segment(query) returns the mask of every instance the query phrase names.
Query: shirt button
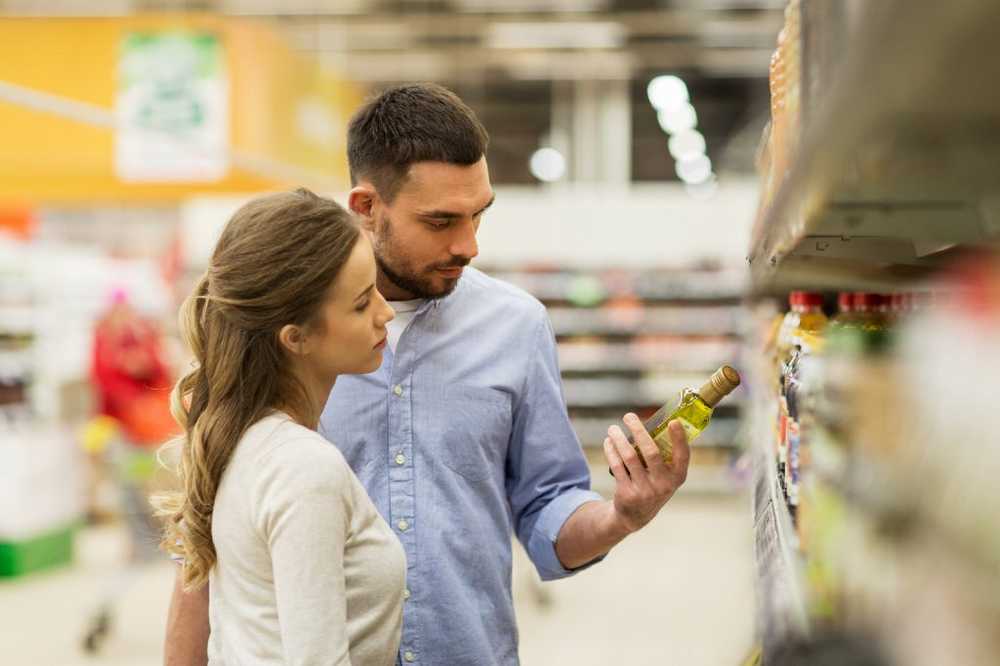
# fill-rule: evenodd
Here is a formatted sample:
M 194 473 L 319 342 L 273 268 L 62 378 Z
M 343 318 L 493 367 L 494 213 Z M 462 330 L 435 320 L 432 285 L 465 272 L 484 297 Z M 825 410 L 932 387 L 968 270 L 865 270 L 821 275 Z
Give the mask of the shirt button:
M 405 661 L 410 662 L 414 662 L 416 658 L 415 654 L 411 651 L 407 651 L 404 653 L 404 657 Z
M 411 594 L 410 590 L 408 588 L 404 588 L 403 595 L 404 600 L 408 600 L 410 598 Z
M 402 519 L 397 522 L 397 526 L 400 531 L 406 531 L 409 527 L 410 526 L 407 520 L 403 519 Z
M 406 459 L 404 455 L 400 453 L 395 456 L 395 463 L 398 465 L 404 465 L 406 461 Z
M 397 396 L 401 396 L 403 393 L 403 387 L 400 385 L 395 385 L 393 389 L 393 393 Z

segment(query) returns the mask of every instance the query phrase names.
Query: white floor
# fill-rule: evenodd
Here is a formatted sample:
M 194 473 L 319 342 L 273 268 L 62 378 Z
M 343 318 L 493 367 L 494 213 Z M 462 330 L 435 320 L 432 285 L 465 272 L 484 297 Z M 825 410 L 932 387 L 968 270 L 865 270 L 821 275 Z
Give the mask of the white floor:
M 750 647 L 753 628 L 752 559 L 749 505 L 744 496 L 716 496 L 682 492 L 647 529 L 622 544 L 601 564 L 573 578 L 539 587 L 522 554 L 516 561 L 515 588 L 524 666 L 624 664 L 633 665 L 727 666 L 737 664 Z M 86 657 L 79 646 L 89 616 L 109 587 L 125 548 L 122 532 L 114 527 L 87 530 L 79 537 L 77 563 L 71 568 L 0 583 L 0 662 L 6 666 L 159 666 L 166 604 L 169 596 L 173 564 L 159 563 L 146 567 L 127 589 L 120 604 L 115 630 L 99 657 Z

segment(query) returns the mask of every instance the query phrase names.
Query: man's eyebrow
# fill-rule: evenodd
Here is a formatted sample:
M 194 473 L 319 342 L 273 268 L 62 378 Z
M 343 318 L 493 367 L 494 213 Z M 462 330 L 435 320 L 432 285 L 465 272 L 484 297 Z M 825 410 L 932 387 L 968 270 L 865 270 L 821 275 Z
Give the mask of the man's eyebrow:
M 368 294 L 373 290 L 375 285 L 371 284 L 354 299 L 355 303 L 361 299 Z
M 418 210 L 418 215 L 422 217 L 427 218 L 447 220 L 460 219 L 462 215 L 453 211 L 441 210 L 430 210 L 432 211 L 420 212 Z M 474 215 L 478 215 L 484 212 L 492 206 L 496 198 L 495 194 L 486 205 Z

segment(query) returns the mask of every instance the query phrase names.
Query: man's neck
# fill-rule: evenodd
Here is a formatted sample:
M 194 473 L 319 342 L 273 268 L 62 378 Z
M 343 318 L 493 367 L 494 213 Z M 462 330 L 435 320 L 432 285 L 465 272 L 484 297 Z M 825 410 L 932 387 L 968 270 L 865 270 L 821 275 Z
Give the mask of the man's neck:
M 390 280 L 379 270 L 376 279 L 376 286 L 378 290 L 387 301 L 404 301 L 416 299 L 416 295 L 403 289 Z

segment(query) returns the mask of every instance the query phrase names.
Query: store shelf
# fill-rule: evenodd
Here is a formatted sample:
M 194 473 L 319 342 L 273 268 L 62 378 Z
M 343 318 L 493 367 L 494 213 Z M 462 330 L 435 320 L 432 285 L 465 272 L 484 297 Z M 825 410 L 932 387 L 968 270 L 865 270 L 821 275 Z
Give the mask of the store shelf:
M 558 349 L 560 366 L 563 372 L 639 372 L 663 369 L 678 373 L 691 373 L 704 374 L 705 378 L 723 364 L 732 362 L 739 354 L 739 344 L 734 341 L 717 341 L 685 340 L 683 341 L 639 343 L 604 342 L 595 344 L 589 342 L 561 342 Z
M 803 3 L 805 76 L 822 79 L 821 87 L 803 79 L 804 129 L 797 157 L 768 209 L 758 217 L 749 257 L 753 292 L 760 294 L 777 293 L 792 288 L 885 290 L 936 272 L 945 257 L 956 248 L 995 242 L 1000 231 L 1000 199 L 996 195 L 996 166 L 1000 161 L 1000 87 L 1000 41 L 994 36 L 1000 21 L 1000 4 L 992 0 L 958 0 L 940 3 L 887 0 L 876 3 L 841 3 L 836 11 L 810 12 L 809 7 L 824 3 Z M 833 32 L 848 36 L 832 48 L 811 50 L 809 36 Z
M 735 305 L 742 300 L 745 287 L 745 274 L 741 271 L 695 270 L 657 271 L 547 271 L 541 272 L 490 270 L 490 275 L 520 287 L 545 303 L 577 303 L 597 305 L 619 296 L 635 297 L 647 303 L 688 302 L 725 302 Z
M 798 541 L 789 512 L 777 479 L 776 464 L 772 450 L 771 429 L 773 414 L 765 397 L 759 395 L 754 401 L 751 411 L 751 449 L 754 463 L 753 500 L 755 567 L 758 608 L 758 623 L 765 654 L 771 654 L 775 646 L 790 638 L 809 635 L 810 627 L 807 603 L 803 586 L 803 565 L 798 550 Z M 754 369 L 751 381 L 754 386 L 763 386 L 760 382 L 762 368 Z
M 556 336 L 585 335 L 618 336 L 651 335 L 716 336 L 737 336 L 740 332 L 740 324 L 743 313 L 739 307 L 722 305 L 718 306 L 663 306 L 586 309 L 557 306 L 547 308 Z

